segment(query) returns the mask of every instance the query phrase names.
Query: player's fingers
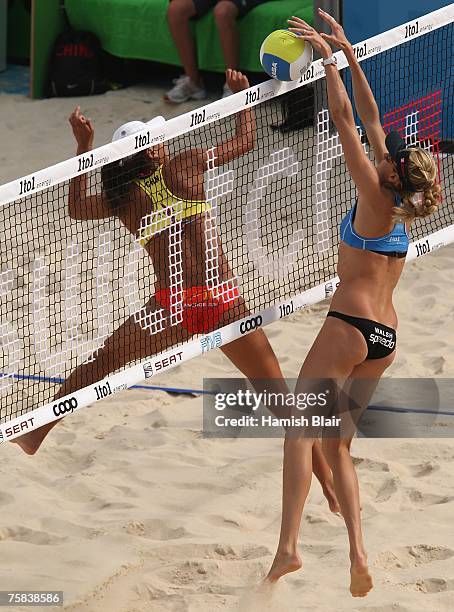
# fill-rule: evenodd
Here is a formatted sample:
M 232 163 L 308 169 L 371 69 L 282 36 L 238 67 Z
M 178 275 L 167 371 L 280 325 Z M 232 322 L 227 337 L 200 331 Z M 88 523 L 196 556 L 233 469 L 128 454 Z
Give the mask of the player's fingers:
M 322 33 L 320 34 L 323 39 L 334 44 L 335 44 L 337 39 L 336 38 L 335 36 L 326 34 L 324 33 Z
M 332 24 L 336 24 L 337 26 L 337 22 L 336 21 L 331 15 L 320 8 L 319 9 L 319 13 L 322 19 L 326 21 L 327 23 Z
M 298 17 L 293 16 L 287 21 L 292 22 L 292 21 L 294 22 L 302 25 L 306 27 L 311 27 L 307 22 L 302 19 Z

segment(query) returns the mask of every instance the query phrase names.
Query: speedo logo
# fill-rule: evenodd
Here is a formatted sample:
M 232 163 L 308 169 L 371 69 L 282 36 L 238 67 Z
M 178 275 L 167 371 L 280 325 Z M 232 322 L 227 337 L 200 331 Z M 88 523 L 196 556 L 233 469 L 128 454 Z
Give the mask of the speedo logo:
M 383 337 L 383 336 L 372 333 L 371 333 L 369 337 L 369 341 L 373 344 L 378 343 L 390 349 L 394 349 L 395 345 L 395 341 L 394 341 L 392 336 L 389 332 L 385 332 L 391 337 Z
M 53 405 L 52 409 L 55 416 L 60 417 L 58 416 L 63 416 L 68 413 L 72 413 L 78 406 L 78 402 L 76 398 L 71 397 Z

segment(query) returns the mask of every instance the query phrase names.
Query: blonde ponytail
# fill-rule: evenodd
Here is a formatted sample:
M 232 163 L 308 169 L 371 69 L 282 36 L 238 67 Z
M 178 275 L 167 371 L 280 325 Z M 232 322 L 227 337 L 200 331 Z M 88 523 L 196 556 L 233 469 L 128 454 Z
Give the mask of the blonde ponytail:
M 400 191 L 399 194 L 402 200 L 402 206 L 393 208 L 393 220 L 397 223 L 410 223 L 416 217 L 425 217 L 436 212 L 441 198 L 441 189 L 440 185 L 436 183 L 437 173 L 437 168 L 435 160 L 432 155 L 423 149 L 419 148 L 409 148 L 410 154 L 408 162 L 408 176 L 412 185 L 414 185 L 418 193 L 422 197 L 416 198 L 414 193 Z

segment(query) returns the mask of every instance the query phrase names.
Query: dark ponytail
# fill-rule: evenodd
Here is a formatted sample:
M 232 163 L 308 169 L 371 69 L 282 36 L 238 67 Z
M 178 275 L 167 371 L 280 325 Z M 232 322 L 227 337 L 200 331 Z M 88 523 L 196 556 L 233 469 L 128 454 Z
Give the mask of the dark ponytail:
M 132 156 L 124 158 L 103 166 L 101 170 L 102 189 L 112 210 L 116 210 L 121 207 L 128 204 L 127 200 L 130 190 L 130 185 L 132 181 L 151 172 L 149 159 L 143 151 Z

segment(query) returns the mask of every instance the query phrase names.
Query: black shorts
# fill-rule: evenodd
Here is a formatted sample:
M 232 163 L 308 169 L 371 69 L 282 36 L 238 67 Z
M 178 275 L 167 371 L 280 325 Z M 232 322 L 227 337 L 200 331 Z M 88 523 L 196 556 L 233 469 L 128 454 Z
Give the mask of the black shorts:
M 227 0 L 234 3 L 237 8 L 239 13 L 237 17 L 242 17 L 251 10 L 257 6 L 269 0 Z M 196 10 L 196 17 L 194 18 L 199 18 L 206 14 L 210 9 L 214 8 L 217 3 L 217 0 L 192 0 L 195 6 Z
M 360 331 L 366 341 L 368 352 L 366 360 L 379 359 L 389 356 L 396 348 L 396 330 L 383 324 L 369 319 L 351 316 L 346 314 L 335 311 L 329 311 L 327 316 L 338 318 L 348 323 Z

